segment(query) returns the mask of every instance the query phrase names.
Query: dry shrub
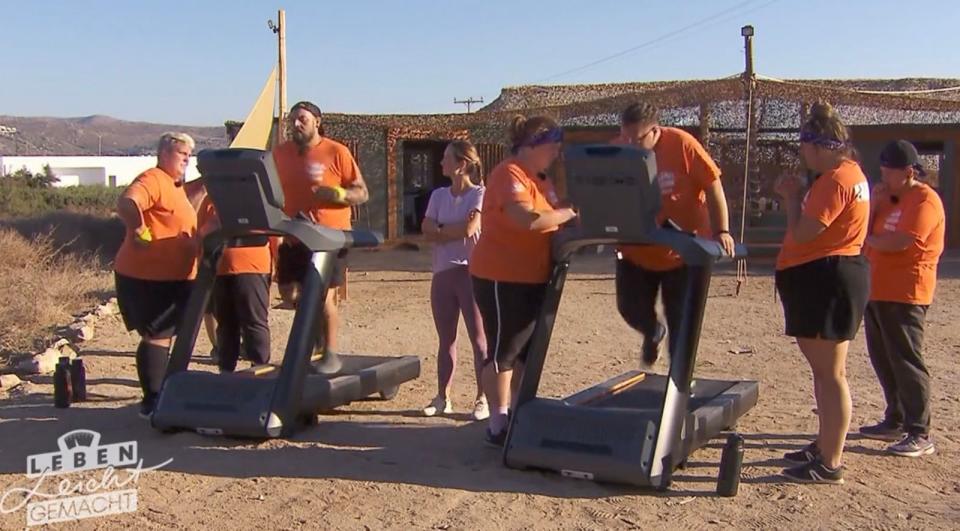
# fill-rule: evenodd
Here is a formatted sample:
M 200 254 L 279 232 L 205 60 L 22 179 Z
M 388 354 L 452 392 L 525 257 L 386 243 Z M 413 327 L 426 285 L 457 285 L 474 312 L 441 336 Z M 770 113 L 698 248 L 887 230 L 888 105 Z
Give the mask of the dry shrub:
M 112 288 L 112 277 L 92 253 L 63 253 L 55 243 L 51 234 L 41 234 L 29 240 L 11 228 L 0 228 L 0 287 L 0 350 L 0 354 L 36 349 L 35 341 L 48 335 L 59 326 L 70 323 L 75 315 L 96 304 L 100 298 Z
M 104 216 L 65 211 L 59 211 L 36 216 L 4 220 L 0 221 L 0 228 L 9 227 L 16 230 L 19 234 L 28 239 L 48 237 L 50 243 L 58 249 L 71 254 L 86 254 L 95 253 L 104 263 L 112 261 L 122 243 L 124 236 L 124 227 L 120 219 L 114 216 Z

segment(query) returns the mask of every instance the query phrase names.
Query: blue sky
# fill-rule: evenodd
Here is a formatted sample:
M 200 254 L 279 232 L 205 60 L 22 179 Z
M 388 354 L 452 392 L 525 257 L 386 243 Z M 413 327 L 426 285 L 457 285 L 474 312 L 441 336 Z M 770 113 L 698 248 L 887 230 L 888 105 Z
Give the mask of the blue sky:
M 307 98 L 328 111 L 360 113 L 463 112 L 452 100 L 472 97 L 492 101 L 504 86 L 538 83 L 552 84 L 714 78 L 735 74 L 743 69 L 742 24 L 754 24 L 756 69 L 767 76 L 795 78 L 960 77 L 960 1 L 832 0 L 578 0 L 574 1 L 444 0 L 288 0 L 283 2 L 193 1 L 0 0 L 0 73 L 0 114 L 68 117 L 103 114 L 125 119 L 194 125 L 219 125 L 226 119 L 243 119 L 276 58 L 276 38 L 266 24 L 283 7 L 287 18 L 288 103 Z M 585 69 L 569 71 L 635 47 L 639 49 Z

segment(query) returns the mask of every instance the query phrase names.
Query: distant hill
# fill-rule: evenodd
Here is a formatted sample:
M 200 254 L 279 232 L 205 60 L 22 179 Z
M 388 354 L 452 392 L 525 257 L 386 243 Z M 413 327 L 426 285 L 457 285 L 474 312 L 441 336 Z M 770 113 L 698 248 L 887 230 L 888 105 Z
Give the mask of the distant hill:
M 17 133 L 13 135 L 0 135 L 0 155 L 98 155 L 98 143 L 102 137 L 102 155 L 154 155 L 159 136 L 165 131 L 181 131 L 189 134 L 197 141 L 197 149 L 226 147 L 228 143 L 224 126 L 196 127 L 126 121 L 100 115 L 75 118 L 29 117 L 0 116 L 0 126 L 16 128 Z

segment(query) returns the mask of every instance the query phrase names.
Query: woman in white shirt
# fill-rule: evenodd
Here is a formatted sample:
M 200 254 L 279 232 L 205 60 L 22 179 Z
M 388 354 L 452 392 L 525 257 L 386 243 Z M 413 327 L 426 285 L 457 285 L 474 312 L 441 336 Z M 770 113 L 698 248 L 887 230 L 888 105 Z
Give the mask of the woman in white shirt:
M 468 140 L 455 140 L 447 146 L 441 163 L 443 174 L 451 179 L 451 185 L 433 190 L 421 228 L 424 235 L 434 243 L 433 252 L 431 294 L 432 311 L 439 339 L 438 360 L 438 394 L 423 411 L 426 416 L 452 413 L 451 390 L 457 357 L 457 336 L 460 314 L 463 316 L 473 349 L 476 389 L 473 416 L 477 421 L 489 417 L 489 408 L 481 387 L 480 376 L 487 348 L 481 315 L 474 299 L 468 266 L 470 255 L 480 235 L 480 225 L 484 188 L 480 183 L 481 163 L 475 148 Z

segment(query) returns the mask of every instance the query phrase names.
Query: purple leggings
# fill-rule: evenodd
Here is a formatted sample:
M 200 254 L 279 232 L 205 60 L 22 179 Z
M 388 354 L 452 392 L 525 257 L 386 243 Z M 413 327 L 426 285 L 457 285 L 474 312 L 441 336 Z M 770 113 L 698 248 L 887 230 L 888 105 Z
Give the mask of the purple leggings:
M 467 266 L 455 266 L 433 274 L 431 286 L 431 301 L 433 316 L 439 339 L 438 362 L 438 380 L 440 392 L 445 392 L 451 384 L 455 370 L 457 355 L 457 338 L 459 318 L 462 313 L 473 349 L 475 372 L 479 388 L 480 376 L 487 349 L 487 345 L 480 312 L 474 299 L 471 280 Z

